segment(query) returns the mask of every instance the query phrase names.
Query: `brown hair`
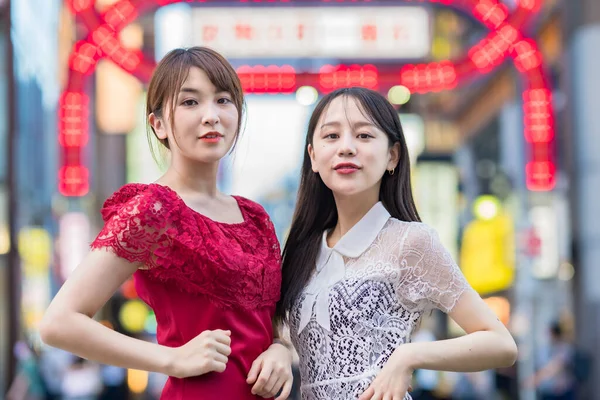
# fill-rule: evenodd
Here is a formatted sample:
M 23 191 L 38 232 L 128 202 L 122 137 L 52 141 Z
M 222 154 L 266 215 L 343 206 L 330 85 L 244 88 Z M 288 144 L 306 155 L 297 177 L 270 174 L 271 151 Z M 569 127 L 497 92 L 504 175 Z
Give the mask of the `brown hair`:
M 204 71 L 217 90 L 227 92 L 232 96 L 233 103 L 238 111 L 238 126 L 236 132 L 236 137 L 232 149 L 235 148 L 241 127 L 244 107 L 244 96 L 241 82 L 236 72 L 228 61 L 220 54 L 209 48 L 197 46 L 185 49 L 181 48 L 175 49 L 166 54 L 156 67 L 149 85 L 146 104 L 146 117 L 153 113 L 159 118 L 164 118 L 164 108 L 170 105 L 171 129 L 174 130 L 174 121 L 173 117 L 176 106 L 176 99 L 180 89 L 187 78 L 191 67 L 196 67 Z M 154 128 L 150 126 L 153 134 L 147 131 L 149 145 L 155 159 L 157 159 L 154 149 L 153 136 L 165 149 L 170 149 L 167 139 L 159 139 L 156 135 Z
M 379 199 L 392 217 L 404 221 L 421 221 L 412 195 L 408 151 L 402 127 L 397 112 L 387 99 L 377 92 L 364 88 L 354 87 L 339 89 L 323 97 L 314 110 L 308 124 L 304 154 L 296 206 L 291 226 L 283 252 L 281 296 L 276 309 L 276 322 L 286 322 L 292 306 L 297 300 L 308 283 L 315 268 L 323 232 L 335 227 L 338 217 L 333 193 L 325 184 L 318 173 L 313 173 L 307 147 L 313 144 L 313 138 L 320 118 L 334 99 L 341 97 L 351 98 L 356 100 L 365 116 L 387 135 L 390 147 L 398 142 L 400 149 L 400 159 L 395 167 L 396 173 L 392 175 L 384 172 L 379 194 Z

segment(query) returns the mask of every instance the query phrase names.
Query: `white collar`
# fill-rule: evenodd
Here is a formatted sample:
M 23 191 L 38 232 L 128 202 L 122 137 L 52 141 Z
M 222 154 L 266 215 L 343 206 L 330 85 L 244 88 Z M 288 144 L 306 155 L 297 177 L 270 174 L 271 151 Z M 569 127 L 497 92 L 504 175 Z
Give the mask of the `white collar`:
M 316 262 L 316 274 L 310 281 L 305 290 L 306 295 L 301 307 L 300 323 L 298 329 L 299 334 L 312 318 L 313 305 L 317 304 L 315 311 L 317 321 L 324 329 L 330 330 L 329 309 L 329 296 L 330 288 L 345 277 L 345 269 L 343 257 L 356 258 L 366 251 L 373 242 L 390 217 L 390 215 L 381 202 L 377 202 L 331 249 L 327 244 L 327 231 L 323 232 L 320 249 Z
M 323 232 L 320 251 L 316 264 L 317 271 L 320 271 L 326 263 L 331 251 L 335 251 L 346 257 L 352 258 L 356 258 L 366 251 L 373 242 L 389 218 L 390 215 L 381 202 L 377 202 L 348 232 L 347 231 L 332 249 L 327 244 L 327 231 Z

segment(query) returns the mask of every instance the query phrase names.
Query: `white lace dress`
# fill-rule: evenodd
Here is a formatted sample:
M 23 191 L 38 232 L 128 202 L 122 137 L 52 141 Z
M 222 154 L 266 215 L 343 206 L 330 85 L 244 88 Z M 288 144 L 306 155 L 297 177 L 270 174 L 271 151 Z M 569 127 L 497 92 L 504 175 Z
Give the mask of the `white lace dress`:
M 391 217 L 381 203 L 377 203 L 333 248 L 328 248 L 324 233 L 315 274 L 292 309 L 290 316 L 290 328 L 291 338 L 300 358 L 302 400 L 356 400 L 366 389 L 397 347 L 410 341 L 411 334 L 422 314 L 433 308 L 438 308 L 445 312 L 450 312 L 461 295 L 469 286 L 457 265 L 441 243 L 436 232 L 423 223 L 400 221 Z M 405 400 L 412 399 L 407 392 Z

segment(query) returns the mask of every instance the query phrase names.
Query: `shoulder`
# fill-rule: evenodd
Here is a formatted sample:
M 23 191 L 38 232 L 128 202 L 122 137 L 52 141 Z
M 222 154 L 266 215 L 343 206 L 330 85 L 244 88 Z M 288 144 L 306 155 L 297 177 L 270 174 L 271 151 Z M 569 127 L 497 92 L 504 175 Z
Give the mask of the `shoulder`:
M 238 204 L 246 210 L 246 211 L 251 212 L 258 214 L 262 214 L 267 215 L 267 214 L 263 206 L 257 202 L 249 199 L 242 196 L 236 195 L 232 195 L 233 198 L 237 200 Z
M 420 243 L 425 245 L 433 242 L 439 240 L 439 237 L 437 232 L 434 228 L 427 224 L 422 222 L 404 222 L 407 227 L 407 231 L 406 235 L 408 241 L 414 244 Z
M 169 210 L 173 210 L 176 199 L 172 190 L 164 186 L 155 184 L 129 183 L 123 186 L 112 194 L 104 203 L 101 212 L 103 220 L 107 221 L 116 215 L 122 216 L 127 215 L 132 216 L 142 214 L 160 215 L 165 213 Z
M 439 249 L 441 245 L 440 239 L 436 230 L 426 223 L 413 221 L 409 222 L 396 219 L 392 217 L 388 221 L 380 233 L 379 237 L 381 242 L 386 244 L 399 251 L 412 251 L 425 252 L 431 250 Z
M 270 218 L 264 207 L 259 203 L 241 196 L 234 195 L 233 197 L 237 200 L 239 206 L 249 218 L 257 221 L 270 222 Z
M 436 235 L 436 231 L 431 227 L 423 222 L 409 221 L 403 221 L 392 217 L 391 216 L 382 231 L 382 234 L 387 235 L 391 235 L 396 237 L 400 236 L 411 240 L 412 241 L 427 240 Z

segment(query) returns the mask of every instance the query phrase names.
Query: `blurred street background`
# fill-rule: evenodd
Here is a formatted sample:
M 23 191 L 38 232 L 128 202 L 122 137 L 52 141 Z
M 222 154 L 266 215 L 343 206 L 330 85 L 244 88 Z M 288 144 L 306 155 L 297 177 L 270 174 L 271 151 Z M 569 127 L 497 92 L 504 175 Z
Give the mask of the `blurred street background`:
M 166 377 L 91 363 L 41 344 L 37 328 L 46 306 L 82 258 L 101 226 L 100 208 L 105 199 L 125 182 L 154 182 L 164 167 L 155 163 L 147 146 L 144 103 L 148 80 L 158 59 L 175 46 L 207 45 L 223 53 L 237 69 L 247 95 L 247 118 L 238 148 L 224 163 L 219 176 L 220 189 L 260 202 L 273 219 L 280 241 L 284 241 L 294 207 L 307 120 L 318 98 L 338 87 L 363 86 L 378 90 L 397 106 L 409 146 L 414 175 L 414 188 L 421 217 L 438 231 L 472 285 L 495 311 L 517 340 L 521 354 L 515 368 L 471 374 L 416 371 L 414 399 L 575 399 L 564 393 L 576 390 L 578 399 L 600 399 L 600 204 L 596 192 L 600 187 L 600 0 L 321 0 L 199 0 L 0 0 L 0 399 L 157 399 Z M 138 299 L 132 282 L 127 282 L 96 317 L 112 329 L 154 342 L 157 325 L 151 310 Z M 434 313 L 423 320 L 413 340 L 426 341 L 454 337 L 463 333 L 443 314 Z

